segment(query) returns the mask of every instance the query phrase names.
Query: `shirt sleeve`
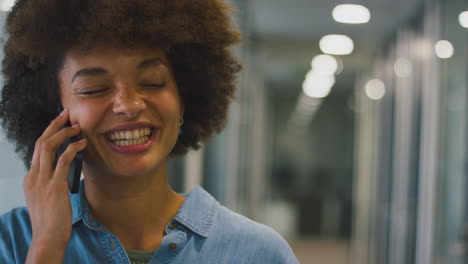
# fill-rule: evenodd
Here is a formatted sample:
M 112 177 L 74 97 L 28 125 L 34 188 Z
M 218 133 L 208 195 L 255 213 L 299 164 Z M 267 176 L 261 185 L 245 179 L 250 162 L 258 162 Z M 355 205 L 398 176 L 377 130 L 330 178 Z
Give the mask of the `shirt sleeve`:
M 299 264 L 299 262 L 293 251 L 289 245 L 283 237 L 278 233 L 272 229 L 268 228 L 269 230 L 264 233 L 263 244 L 265 245 L 262 250 L 266 251 L 262 254 L 268 259 L 262 263 L 283 264 Z
M 0 263 L 16 263 L 15 258 L 14 260 L 13 248 L 11 238 L 7 227 L 4 220 L 5 216 L 1 216 L 3 217 L 0 217 Z
M 215 255 L 215 259 L 223 259 L 220 263 L 264 264 L 262 263 L 275 264 L 295 264 L 299 263 L 292 249 L 283 237 L 271 227 L 254 221 L 246 217 L 236 213 L 222 206 L 221 210 L 215 223 L 215 228 L 210 236 L 210 240 L 215 241 L 212 252 L 220 252 L 221 255 Z
M 25 207 L 19 207 L 21 208 L 16 208 L 5 214 L 0 217 L 0 263 L 6 263 L 11 264 L 20 263 L 24 263 L 26 259 L 31 239 L 31 229 L 29 215 Z
M 284 241 L 279 247 L 279 249 L 276 254 L 276 255 L 274 263 L 273 261 L 270 263 L 287 264 L 299 264 L 299 262 L 293 251 L 290 247 L 287 242 L 283 240 Z

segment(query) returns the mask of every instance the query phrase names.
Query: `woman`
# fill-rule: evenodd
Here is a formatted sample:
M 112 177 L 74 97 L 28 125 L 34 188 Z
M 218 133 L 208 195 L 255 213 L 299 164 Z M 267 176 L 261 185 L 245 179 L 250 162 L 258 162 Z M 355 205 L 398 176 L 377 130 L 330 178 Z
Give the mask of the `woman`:
M 8 16 L 6 25 L 8 36 L 4 50 L 3 72 L 5 79 L 0 106 L 0 114 L 8 137 L 14 141 L 29 171 L 23 182 L 27 207 L 14 209 L 0 218 L 0 263 L 297 263 L 295 256 L 285 241 L 273 230 L 237 214 L 222 206 L 201 187 L 196 187 L 190 194 L 177 194 L 168 184 L 166 164 L 171 157 L 184 154 L 190 149 L 196 149 L 215 132 L 220 132 L 224 125 L 228 106 L 234 94 L 234 78 L 240 67 L 227 48 L 239 40 L 239 36 L 229 23 L 229 7 L 219 0 L 19 0 Z M 67 175 L 72 161 L 79 151 L 83 154 L 83 179 L 78 194 L 68 193 Z M 74 137 L 79 137 L 55 162 L 56 151 L 66 140 Z M 61 105 L 64 109 L 57 117 L 57 110 Z M 72 126 L 63 128 L 69 120 Z

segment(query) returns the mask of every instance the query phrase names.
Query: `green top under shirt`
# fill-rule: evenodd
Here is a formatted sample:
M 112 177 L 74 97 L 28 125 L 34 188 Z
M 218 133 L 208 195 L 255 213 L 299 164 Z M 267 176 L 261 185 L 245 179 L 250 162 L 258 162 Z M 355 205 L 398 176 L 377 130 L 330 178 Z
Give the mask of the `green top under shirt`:
M 127 249 L 126 250 L 127 253 L 131 263 L 134 264 L 147 264 L 156 251 L 143 251 Z

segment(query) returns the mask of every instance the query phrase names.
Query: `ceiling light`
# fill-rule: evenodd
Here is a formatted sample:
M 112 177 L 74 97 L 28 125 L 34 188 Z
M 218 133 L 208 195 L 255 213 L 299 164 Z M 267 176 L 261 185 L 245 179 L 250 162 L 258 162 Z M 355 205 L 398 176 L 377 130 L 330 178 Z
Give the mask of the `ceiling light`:
M 460 13 L 459 18 L 458 17 L 459 21 L 459 22 L 463 27 L 468 28 L 468 11 L 463 11 L 465 12 Z
M 323 53 L 331 54 L 336 55 L 346 55 L 351 54 L 354 48 L 354 44 L 352 39 L 345 35 L 327 35 L 323 37 L 322 37 L 319 43 L 320 48 Z
M 338 69 L 338 63 L 336 59 L 332 56 L 323 54 L 315 56 L 311 62 L 311 66 L 314 72 L 321 73 L 319 74 L 331 75 L 335 74 Z
M 366 7 L 361 5 L 347 4 L 343 4 L 335 7 L 332 12 L 332 15 L 335 21 L 342 23 L 355 24 L 361 24 L 369 22 L 371 16 L 370 12 Z
M 370 99 L 375 100 L 379 100 L 383 98 L 385 94 L 385 86 L 383 82 L 381 80 L 377 79 L 373 79 L 368 81 L 365 87 L 365 90 L 366 94 Z
M 452 57 L 454 53 L 454 48 L 452 44 L 449 41 L 445 40 L 441 40 L 437 42 L 435 46 L 435 51 L 437 56 L 442 59 L 447 59 Z
M 402 58 L 400 58 L 396 60 L 394 66 L 394 71 L 397 76 L 401 78 L 404 78 L 410 76 L 412 72 L 412 67 L 411 63 L 408 59 Z
M 306 76 L 306 78 L 303 83 L 303 92 L 308 96 L 314 98 L 321 98 L 326 97 L 330 93 L 331 89 L 335 83 L 335 79 L 334 75 L 325 75 L 312 71 L 310 71 Z
M 15 4 L 15 0 L 4 0 L 0 1 L 0 10 L 3 11 L 9 12 L 14 5 Z

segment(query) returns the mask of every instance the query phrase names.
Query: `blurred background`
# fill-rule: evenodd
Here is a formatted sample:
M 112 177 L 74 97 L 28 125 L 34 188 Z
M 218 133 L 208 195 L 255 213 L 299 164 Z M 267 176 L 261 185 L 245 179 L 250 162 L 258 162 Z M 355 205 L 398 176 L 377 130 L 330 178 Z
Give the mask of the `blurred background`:
M 199 183 L 224 205 L 257 221 L 273 227 L 287 239 L 301 263 L 455 264 L 468 263 L 468 207 L 467 203 L 468 119 L 468 0 L 230 0 L 236 10 L 233 19 L 245 36 L 245 42 L 234 50 L 245 66 L 239 77 L 237 98 L 231 108 L 228 127 L 199 151 L 171 161 L 170 182 L 178 192 L 187 192 Z M 26 172 L 9 142 L 0 133 L 0 214 L 25 204 L 21 187 L 22 178 Z M 0 24 L 1 28 L 12 1 L 0 1 Z

